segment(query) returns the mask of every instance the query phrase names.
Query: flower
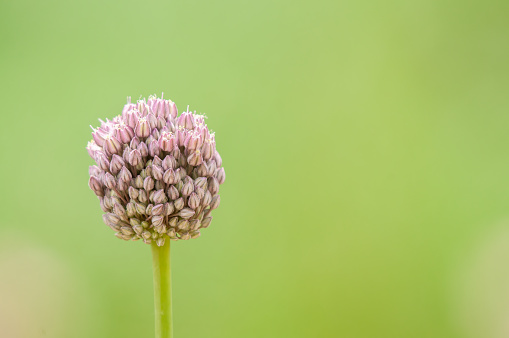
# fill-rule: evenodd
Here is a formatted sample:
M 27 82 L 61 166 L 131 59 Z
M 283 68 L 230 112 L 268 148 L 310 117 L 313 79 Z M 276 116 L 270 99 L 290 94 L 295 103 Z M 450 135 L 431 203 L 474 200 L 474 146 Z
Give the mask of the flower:
M 161 247 L 166 240 L 184 240 L 200 237 L 200 230 L 209 226 L 212 210 L 219 206 L 219 186 L 226 179 L 221 157 L 216 149 L 215 134 L 210 132 L 205 122 L 205 116 L 188 111 L 178 115 L 176 104 L 169 100 L 152 96 L 147 100 L 143 99 L 131 104 L 130 97 L 122 112 L 111 120 L 101 121 L 99 129 L 92 128 L 92 139 L 87 146 L 88 153 L 97 164 L 89 167 L 89 188 L 99 197 L 101 209 L 104 211 L 103 220 L 115 232 L 115 236 L 124 240 L 141 240 L 147 244 L 154 242 Z

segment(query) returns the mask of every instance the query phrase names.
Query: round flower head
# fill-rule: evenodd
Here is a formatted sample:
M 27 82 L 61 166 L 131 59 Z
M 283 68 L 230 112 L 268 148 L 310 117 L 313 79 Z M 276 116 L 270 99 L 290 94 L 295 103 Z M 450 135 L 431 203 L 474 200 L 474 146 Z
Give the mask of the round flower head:
M 172 101 L 152 96 L 148 100 L 144 99 L 132 104 L 130 97 L 121 114 L 111 120 L 101 121 L 101 126 L 92 132 L 92 139 L 87 146 L 88 153 L 97 163 L 89 168 L 89 186 L 99 198 L 101 208 L 104 212 L 103 221 L 114 231 L 116 236 L 124 240 L 142 240 L 149 245 L 154 241 L 161 247 L 167 239 L 174 240 L 196 238 L 200 235 L 200 230 L 209 226 L 212 219 L 211 211 L 219 206 L 219 185 L 225 182 L 225 173 L 220 156 L 216 149 L 214 134 L 210 132 L 205 122 L 205 116 L 186 111 L 179 116 L 176 105 Z

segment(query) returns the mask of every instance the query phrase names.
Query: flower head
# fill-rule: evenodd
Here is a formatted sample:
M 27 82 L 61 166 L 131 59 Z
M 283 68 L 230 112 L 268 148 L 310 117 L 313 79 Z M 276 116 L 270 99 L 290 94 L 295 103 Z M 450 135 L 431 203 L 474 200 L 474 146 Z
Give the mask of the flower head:
M 92 132 L 92 139 L 87 146 L 87 151 L 97 164 L 89 168 L 89 186 L 99 198 L 101 207 L 104 212 L 103 221 L 114 231 L 116 237 L 126 240 L 141 240 L 148 244 L 154 242 L 161 247 L 166 240 L 185 240 L 198 237 L 202 228 L 208 227 L 212 218 L 210 214 L 219 204 L 219 185 L 225 181 L 225 173 L 220 156 L 216 149 L 215 135 L 209 131 L 203 116 L 189 111 L 183 112 L 179 117 L 176 105 L 172 101 L 152 96 L 147 100 L 140 100 L 136 103 L 131 103 L 130 97 L 121 114 L 111 120 L 101 121 L 101 126 Z

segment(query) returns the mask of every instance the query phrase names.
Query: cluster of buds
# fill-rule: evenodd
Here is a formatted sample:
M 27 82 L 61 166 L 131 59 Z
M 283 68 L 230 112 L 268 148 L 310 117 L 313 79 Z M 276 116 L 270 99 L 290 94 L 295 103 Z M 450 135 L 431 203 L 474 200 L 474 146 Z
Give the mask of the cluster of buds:
M 176 105 L 172 101 L 152 96 L 147 100 L 144 99 L 132 104 L 130 97 L 121 114 L 111 120 L 101 121 L 101 126 L 92 132 L 93 140 L 88 143 L 87 150 L 97 164 L 89 167 L 89 186 L 99 198 L 101 207 L 104 212 L 103 220 L 114 231 L 116 236 L 124 240 L 142 240 L 148 244 L 154 242 L 161 247 L 166 240 L 185 240 L 200 236 L 200 229 L 209 227 L 212 219 L 211 212 L 218 207 L 220 202 L 219 187 L 225 180 L 225 173 L 220 155 L 216 150 L 214 133 L 210 132 L 204 120 L 205 116 L 186 111 L 179 116 Z

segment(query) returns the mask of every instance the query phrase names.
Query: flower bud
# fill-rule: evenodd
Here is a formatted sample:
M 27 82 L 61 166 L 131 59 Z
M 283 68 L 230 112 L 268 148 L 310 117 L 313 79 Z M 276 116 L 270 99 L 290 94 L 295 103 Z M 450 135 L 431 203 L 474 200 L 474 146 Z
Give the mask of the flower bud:
M 96 195 L 101 197 L 104 196 L 104 193 L 101 182 L 94 176 L 90 176 L 89 182 L 89 186 L 91 190 L 93 190 Z
M 131 149 L 137 149 L 137 148 L 141 141 L 135 136 L 131 141 L 129 146 L 130 146 Z
M 155 141 L 153 141 L 149 143 L 149 153 L 152 157 L 156 156 L 160 154 L 160 148 L 157 142 Z
M 194 219 L 189 222 L 190 224 L 190 229 L 193 230 L 198 230 L 200 228 L 201 224 L 200 220 L 198 219 Z
M 189 223 L 186 219 L 182 219 L 184 220 L 179 221 L 177 225 L 177 227 L 179 230 L 183 230 L 185 231 L 189 230 Z
M 169 152 L 173 150 L 177 145 L 177 141 L 175 136 L 173 133 L 169 132 L 162 132 L 158 140 L 160 149 L 164 151 Z
M 167 193 L 170 200 L 173 201 L 177 199 L 180 195 L 176 187 L 172 185 L 171 185 L 168 190 Z
M 148 196 L 147 192 L 143 189 L 140 189 L 139 192 L 138 200 L 142 203 L 146 203 L 148 200 Z
M 178 215 L 184 219 L 187 219 L 191 217 L 195 214 L 195 211 L 193 209 L 187 208 L 185 208 L 181 210 Z
M 207 166 L 205 162 L 203 162 L 198 168 L 197 172 L 198 176 L 207 176 L 208 174 L 208 170 Z
M 208 189 L 205 193 L 203 198 L 202 199 L 202 206 L 207 206 L 211 203 L 212 199 L 212 196 L 209 190 Z
M 164 159 L 162 163 L 162 166 L 164 170 L 173 169 L 175 169 L 177 165 L 177 163 L 175 159 L 172 155 L 167 155 Z
M 161 237 L 156 240 L 156 245 L 160 247 L 162 247 L 163 246 L 165 241 L 163 237 Z
M 123 166 L 120 171 L 118 177 L 121 180 L 129 184 L 132 179 L 132 175 L 130 171 L 124 166 Z
M 203 175 L 206 176 L 214 176 L 215 173 L 217 168 L 215 160 L 211 159 L 208 163 L 208 171 L 207 175 Z
M 225 172 L 224 167 L 222 167 L 215 173 L 215 177 L 217 178 L 219 184 L 223 184 L 225 180 Z
M 153 178 L 149 176 L 150 177 L 146 177 L 143 183 L 143 187 L 147 192 L 151 191 L 154 187 L 154 182 Z
M 154 193 L 153 198 L 154 203 L 159 204 L 165 203 L 167 200 L 167 198 L 165 193 L 163 189 L 159 189 L 161 190 L 158 190 Z
M 103 149 L 109 154 L 121 154 L 122 150 L 122 145 L 113 135 L 109 134 L 105 137 L 104 142 Z
M 174 206 L 176 211 L 177 211 L 181 210 L 184 206 L 184 201 L 182 197 L 177 199 L 174 202 Z
M 142 157 L 147 157 L 149 153 L 148 151 L 148 147 L 147 147 L 146 143 L 142 142 L 138 145 L 137 149 L 141 154 Z
M 126 214 L 126 211 L 122 205 L 118 203 L 115 203 L 113 210 L 116 215 L 122 220 L 127 222 L 128 220 L 128 218 Z
M 134 233 L 133 229 L 131 227 L 127 226 L 123 226 L 119 229 L 121 229 L 121 232 L 125 235 L 133 235 Z
M 174 229 L 171 228 L 167 230 L 167 235 L 171 238 L 173 239 L 176 238 L 176 233 Z
M 191 236 L 188 232 L 184 232 L 183 234 L 182 232 L 180 239 L 184 240 L 188 240 L 192 237 Z
M 135 178 L 134 183 L 134 187 L 138 189 L 144 188 L 143 187 L 143 178 L 139 175 Z
M 154 156 L 154 160 L 153 158 L 152 164 L 153 166 L 157 166 L 161 167 L 162 166 L 162 162 L 163 162 L 159 156 Z
M 201 223 L 201 227 L 203 228 L 207 228 L 210 224 L 212 219 L 212 217 L 205 217 Z
M 130 218 L 129 223 L 130 221 L 130 224 L 133 228 L 138 225 L 141 226 L 141 223 L 139 219 L 135 218 Z
M 177 225 L 179 218 L 177 217 L 172 217 L 169 221 L 169 226 L 175 228 Z
M 98 164 L 99 168 L 103 170 L 104 171 L 108 171 L 109 169 L 109 162 L 105 155 L 104 154 L 100 154 L 97 156 L 96 163 Z
M 158 204 L 154 206 L 152 210 L 152 215 L 156 216 L 163 215 L 161 214 L 165 213 L 165 205 L 163 204 Z
M 192 182 L 189 182 L 185 183 L 182 189 L 182 196 L 185 197 L 189 196 L 193 191 L 194 190 L 194 186 Z
M 187 161 L 190 164 L 188 165 L 196 166 L 200 165 L 202 162 L 202 158 L 199 150 L 195 150 L 188 156 Z
M 194 182 L 196 188 L 199 188 L 206 189 L 207 185 L 207 178 L 205 177 L 198 177 Z
M 199 199 L 202 200 L 204 198 L 205 194 L 205 190 L 199 187 L 197 187 L 196 186 L 195 191 Z
M 92 128 L 93 130 L 92 135 L 94 142 L 99 146 L 103 148 L 106 135 L 105 133 L 98 129 L 97 130 Z
M 118 155 L 114 154 L 110 163 L 110 171 L 113 175 L 117 175 L 125 164 L 122 158 Z
M 144 204 L 140 203 L 135 203 L 136 212 L 141 215 L 144 215 L 146 212 L 146 206 Z
M 120 221 L 119 217 L 116 214 L 112 213 L 105 213 L 107 214 L 103 214 L 103 221 L 108 225 L 117 225 Z
M 136 210 L 135 203 L 133 202 L 128 202 L 126 206 L 126 212 L 128 217 L 134 217 L 136 214 Z
M 157 181 L 162 180 L 163 178 L 164 173 L 162 168 L 160 166 L 154 165 L 152 167 L 152 174 L 153 178 Z
M 154 226 L 158 226 L 162 224 L 163 224 L 164 220 L 164 216 L 153 216 L 152 219 L 152 223 Z
M 109 189 L 115 189 L 116 185 L 116 181 L 114 176 L 109 173 L 106 173 L 104 177 L 104 182 L 105 186 Z
M 129 155 L 129 161 L 128 161 L 132 166 L 136 166 L 143 161 L 142 160 L 141 152 L 137 149 L 133 150 L 132 150 Z
M 137 137 L 141 138 L 145 138 L 149 136 L 150 132 L 150 128 L 149 123 L 147 119 L 147 117 L 139 117 L 136 125 L 134 130 Z
M 218 193 L 219 189 L 219 185 L 218 180 L 214 177 L 212 177 L 208 179 L 208 189 L 212 195 L 214 195 Z
M 200 204 L 200 200 L 196 193 L 195 194 L 194 192 L 190 194 L 188 202 L 188 206 L 192 209 L 196 209 Z
M 149 204 L 149 206 L 148 204 L 145 211 L 146 215 L 152 215 L 152 211 L 154 206 L 153 204 Z
M 170 203 L 165 203 L 165 213 L 167 216 L 171 215 L 174 211 L 175 210 L 174 203 L 172 202 L 168 202 Z
M 136 199 L 138 198 L 139 194 L 138 190 L 135 188 L 131 186 L 128 189 L 128 193 L 130 198 L 135 200 Z
M 94 165 L 93 166 L 89 166 L 89 176 L 99 176 L 102 171 L 101 170 L 98 166 Z
M 212 158 L 214 149 L 213 150 L 213 145 L 210 141 L 206 140 L 203 144 L 201 148 L 201 152 L 204 160 L 207 161 L 211 158 Z
M 132 128 L 122 122 L 119 126 L 117 130 L 117 137 L 121 142 L 125 144 L 129 143 L 134 135 L 134 132 Z
M 216 163 L 218 167 L 221 167 L 222 165 L 222 161 L 221 157 L 217 151 L 215 151 L 214 154 L 214 158 Z
M 170 168 L 171 169 L 167 169 L 163 175 L 163 181 L 167 184 L 173 184 L 177 183 L 180 178 L 179 176 L 178 178 L 174 170 Z
M 151 238 L 152 235 L 151 234 L 149 231 L 146 230 L 141 234 L 142 238 L 143 238 L 147 240 Z
M 136 225 L 132 226 L 132 227 L 136 234 L 140 235 L 143 232 L 144 228 L 140 225 Z
M 217 195 L 215 196 L 214 196 L 210 205 L 211 210 L 215 209 L 219 206 L 220 202 L 220 197 L 221 196 Z

